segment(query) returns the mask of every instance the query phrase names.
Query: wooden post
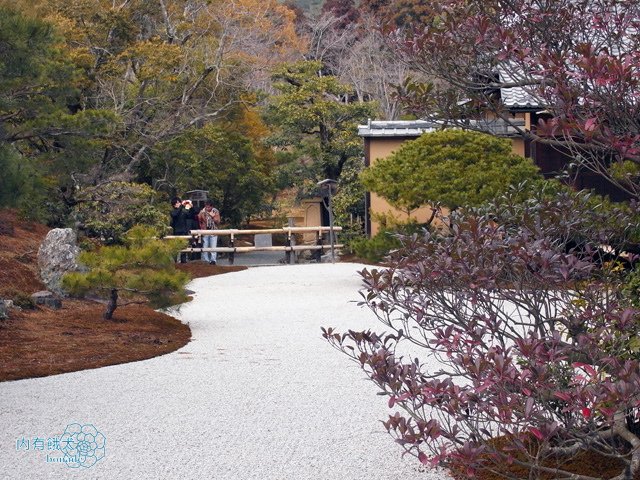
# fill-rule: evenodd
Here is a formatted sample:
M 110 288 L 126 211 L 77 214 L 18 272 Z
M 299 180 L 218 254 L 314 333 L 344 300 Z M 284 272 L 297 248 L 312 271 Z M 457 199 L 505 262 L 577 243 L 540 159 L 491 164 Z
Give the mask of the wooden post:
M 235 248 L 235 244 L 234 235 L 232 232 L 230 235 L 230 238 L 229 247 L 234 248 Z M 229 251 L 229 264 L 232 265 L 234 264 L 234 257 L 235 251 L 231 251 L 230 253 Z
M 288 250 L 285 250 L 285 260 L 286 264 L 290 264 L 291 262 L 291 256 L 292 252 L 290 249 L 286 249 Z M 292 234 L 290 230 L 287 231 L 286 247 L 291 247 L 291 236 Z
M 292 236 L 293 234 L 291 229 L 295 226 L 295 221 L 293 217 L 288 217 L 288 225 L 286 245 L 288 247 L 292 247 L 294 243 L 292 240 Z M 286 252 L 285 257 L 286 264 L 295 264 L 295 253 L 293 253 L 293 249 L 289 248 Z
M 323 239 L 322 232 L 320 229 L 315 232 L 316 242 L 314 243 L 318 246 L 322 246 L 323 244 Z M 323 253 L 323 249 L 322 248 L 314 251 L 313 255 L 317 263 L 321 263 L 321 258 Z

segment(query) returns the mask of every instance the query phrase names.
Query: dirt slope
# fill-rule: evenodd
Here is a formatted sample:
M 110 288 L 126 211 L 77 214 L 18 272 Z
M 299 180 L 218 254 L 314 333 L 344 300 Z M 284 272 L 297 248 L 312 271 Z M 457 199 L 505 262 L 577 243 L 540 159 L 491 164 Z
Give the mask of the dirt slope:
M 0 209 L 0 298 L 12 298 L 18 293 L 30 294 L 45 288 L 39 279 L 37 264 L 37 254 L 39 246 L 50 229 L 44 225 L 20 219 L 16 211 L 7 209 Z

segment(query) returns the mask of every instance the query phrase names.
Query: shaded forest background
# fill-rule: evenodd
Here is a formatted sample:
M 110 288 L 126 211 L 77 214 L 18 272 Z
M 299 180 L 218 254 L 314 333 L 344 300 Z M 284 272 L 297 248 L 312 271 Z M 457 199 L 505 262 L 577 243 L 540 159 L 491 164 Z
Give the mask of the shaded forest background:
M 227 224 L 237 226 L 256 216 L 282 215 L 295 201 L 317 194 L 316 183 L 327 177 L 342 182 L 335 204 L 338 221 L 364 214 L 363 190 L 357 176 L 363 167 L 361 140 L 357 136 L 357 125 L 373 117 L 396 119 L 402 114 L 396 91 L 409 72 L 393 53 L 379 27 L 388 13 L 379 2 L 331 1 L 316 9 L 310 2 L 300 6 L 269 0 L 198 1 L 168 0 L 77 1 L 0 0 L 0 167 L 0 206 L 18 207 L 25 216 L 56 226 L 73 226 L 108 243 L 118 242 L 125 231 L 137 222 L 162 227 L 166 222 L 169 197 L 194 189 L 208 190 Z

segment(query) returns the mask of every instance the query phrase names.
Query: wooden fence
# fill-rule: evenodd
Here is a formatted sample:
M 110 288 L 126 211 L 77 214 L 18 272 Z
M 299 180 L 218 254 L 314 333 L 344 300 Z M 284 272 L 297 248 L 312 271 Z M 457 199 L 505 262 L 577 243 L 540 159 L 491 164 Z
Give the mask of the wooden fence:
M 308 250 L 314 251 L 316 260 L 320 261 L 322 254 L 331 247 L 330 242 L 324 243 L 323 234 L 331 232 L 331 227 L 323 226 L 315 227 L 286 227 L 270 229 L 245 229 L 191 230 L 189 235 L 182 235 L 178 236 L 172 235 L 163 237 L 169 239 L 185 239 L 192 240 L 192 244 L 201 244 L 202 236 L 206 235 L 225 236 L 229 237 L 228 246 L 211 248 L 189 247 L 182 250 L 183 253 L 205 252 L 229 253 L 229 264 L 233 264 L 235 253 L 262 251 L 285 251 L 286 262 L 291 263 L 291 252 Z M 259 234 L 286 234 L 285 246 L 255 246 L 255 239 L 253 246 L 235 246 L 238 235 L 256 235 Z M 304 244 L 296 245 L 294 239 L 295 233 L 315 233 L 315 240 L 313 244 Z M 333 226 L 334 234 L 341 231 L 343 227 Z M 344 244 L 333 244 L 334 249 L 342 248 Z

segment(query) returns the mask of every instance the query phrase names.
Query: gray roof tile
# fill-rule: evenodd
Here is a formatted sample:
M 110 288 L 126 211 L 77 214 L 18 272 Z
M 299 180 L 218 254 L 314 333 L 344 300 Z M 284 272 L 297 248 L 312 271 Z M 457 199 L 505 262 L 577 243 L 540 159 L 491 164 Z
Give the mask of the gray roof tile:
M 440 126 L 437 122 L 421 120 L 405 121 L 372 121 L 370 120 L 367 125 L 358 125 L 358 135 L 364 137 L 417 137 L 426 132 L 431 132 L 437 130 Z
M 367 124 L 358 126 L 358 135 L 362 137 L 418 137 L 424 133 L 435 131 L 443 127 L 442 122 L 422 120 L 408 121 L 370 121 Z M 450 128 L 465 128 L 484 131 L 495 135 L 508 136 L 513 136 L 519 134 L 514 126 L 521 127 L 525 126 L 524 120 L 519 119 L 515 119 L 507 123 L 500 119 L 494 120 L 469 120 L 463 124 L 458 122 L 455 127 L 452 123 Z
M 542 108 L 541 102 L 525 87 L 511 87 L 507 88 L 501 88 L 500 91 L 501 98 L 504 106 L 510 109 L 537 109 Z M 500 82 L 509 83 L 517 82 L 519 79 L 515 78 L 515 76 L 504 68 L 499 68 L 498 73 L 500 78 Z

